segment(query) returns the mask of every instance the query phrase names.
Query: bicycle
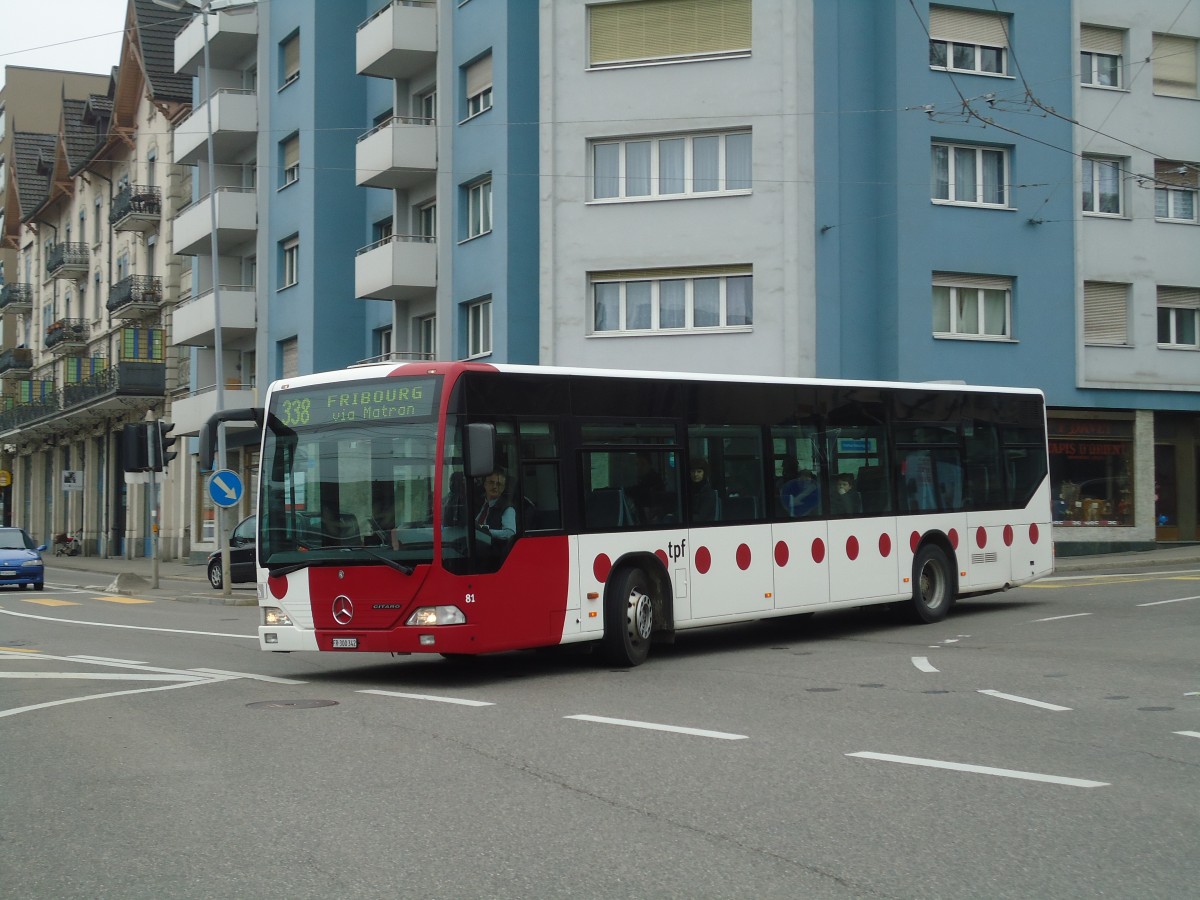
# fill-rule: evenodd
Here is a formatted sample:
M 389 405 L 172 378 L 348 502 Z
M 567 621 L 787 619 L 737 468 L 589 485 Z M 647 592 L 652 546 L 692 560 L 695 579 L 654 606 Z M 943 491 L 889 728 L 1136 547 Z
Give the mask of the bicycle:
M 76 556 L 80 555 L 82 548 L 81 542 L 77 536 L 63 532 L 54 536 L 54 550 L 55 556 Z

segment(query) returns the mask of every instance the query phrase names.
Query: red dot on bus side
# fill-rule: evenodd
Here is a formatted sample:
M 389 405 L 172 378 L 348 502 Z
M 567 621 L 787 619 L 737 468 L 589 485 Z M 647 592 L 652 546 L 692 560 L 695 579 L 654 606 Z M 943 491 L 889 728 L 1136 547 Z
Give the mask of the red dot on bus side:
M 663 549 L 658 549 L 655 553 L 656 556 L 664 566 L 664 567 L 668 565 L 668 558 L 666 553 Z
M 695 554 L 695 562 L 696 568 L 699 574 L 706 574 L 709 570 L 711 566 L 711 554 L 707 547 L 700 547 Z
M 979 548 L 981 549 L 985 547 L 987 542 L 987 536 L 986 527 L 981 526 L 977 529 L 976 536 L 976 541 Z
M 593 565 L 593 573 L 596 581 L 604 583 L 611 571 L 612 565 L 610 558 L 604 554 L 599 554 L 595 559 Z
M 273 576 L 268 578 L 268 588 L 272 596 L 277 599 L 282 599 L 286 596 L 288 589 L 288 582 L 287 578 L 282 576 L 278 577 Z
M 824 542 L 819 537 L 813 540 L 811 551 L 814 562 L 818 564 L 822 563 L 825 557 L 826 550 Z
M 948 538 L 952 549 L 958 550 L 959 537 L 956 529 L 952 529 L 949 531 Z
M 789 550 L 785 541 L 778 541 L 775 546 L 774 551 L 774 557 L 777 566 L 781 567 L 786 566 L 789 559 Z
M 1031 543 L 1036 544 L 1039 539 L 1039 530 L 1037 524 L 1035 523 L 1030 525 L 1029 530 L 1029 535 Z
M 1011 525 L 1005 525 L 1003 532 L 1003 541 L 1006 546 L 1011 547 L 1014 539 L 1014 533 Z
M 909 545 L 910 543 L 910 550 L 915 554 L 918 548 L 920 540 L 920 536 L 917 531 L 913 531 L 910 536 Z
M 878 543 L 880 555 L 885 558 L 889 556 L 891 551 L 891 540 L 888 534 L 885 533 L 880 535 Z
M 736 552 L 736 561 L 739 568 L 744 571 L 750 567 L 752 556 L 750 548 L 744 543 L 739 545 Z
M 846 540 L 846 553 L 848 558 L 853 561 L 857 559 L 860 549 L 858 539 L 852 535 Z

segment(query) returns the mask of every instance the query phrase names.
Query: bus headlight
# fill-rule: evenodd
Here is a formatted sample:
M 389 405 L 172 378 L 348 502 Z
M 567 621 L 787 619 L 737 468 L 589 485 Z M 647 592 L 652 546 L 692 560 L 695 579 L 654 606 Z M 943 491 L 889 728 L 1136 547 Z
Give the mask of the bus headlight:
M 290 626 L 293 624 L 288 616 L 282 609 L 274 607 L 266 607 L 262 609 L 263 615 L 263 624 L 267 626 Z
M 456 606 L 419 607 L 407 620 L 406 625 L 413 626 L 459 625 L 466 624 L 466 619 L 463 613 Z

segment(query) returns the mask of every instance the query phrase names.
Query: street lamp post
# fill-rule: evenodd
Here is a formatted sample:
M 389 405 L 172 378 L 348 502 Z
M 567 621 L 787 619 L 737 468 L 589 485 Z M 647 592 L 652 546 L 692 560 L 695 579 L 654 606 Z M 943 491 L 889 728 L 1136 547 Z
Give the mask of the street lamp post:
M 201 16 L 203 32 L 203 57 L 205 74 L 207 159 L 210 206 L 210 236 L 211 284 L 213 300 L 215 404 L 218 411 L 225 410 L 225 390 L 219 273 L 217 200 L 212 111 L 213 93 L 211 89 L 213 81 L 210 56 L 209 15 L 218 11 L 236 15 L 252 11 L 256 4 L 253 0 L 155 0 L 155 4 L 177 12 L 190 8 Z M 222 592 L 225 597 L 231 596 L 230 556 L 223 514 L 224 508 L 219 506 L 214 512 L 222 563 Z M 227 461 L 225 423 L 218 424 L 216 463 L 216 470 L 225 469 Z

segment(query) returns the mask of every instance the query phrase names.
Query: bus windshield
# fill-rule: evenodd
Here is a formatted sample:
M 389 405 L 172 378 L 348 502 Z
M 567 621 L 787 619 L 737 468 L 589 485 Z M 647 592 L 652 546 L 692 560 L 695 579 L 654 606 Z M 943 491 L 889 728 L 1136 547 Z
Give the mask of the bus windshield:
M 400 569 L 433 561 L 433 508 L 437 429 L 435 400 L 440 378 L 381 379 L 357 384 L 278 391 L 272 398 L 263 452 L 264 495 L 259 523 L 260 563 L 272 569 L 327 563 L 389 563 Z

